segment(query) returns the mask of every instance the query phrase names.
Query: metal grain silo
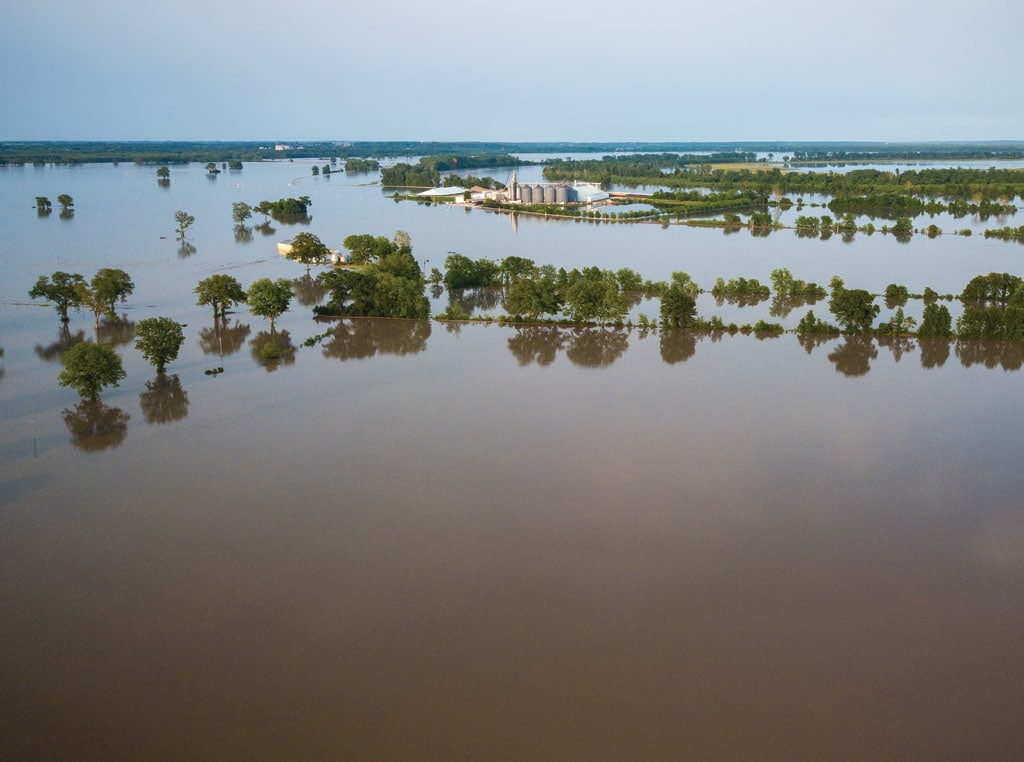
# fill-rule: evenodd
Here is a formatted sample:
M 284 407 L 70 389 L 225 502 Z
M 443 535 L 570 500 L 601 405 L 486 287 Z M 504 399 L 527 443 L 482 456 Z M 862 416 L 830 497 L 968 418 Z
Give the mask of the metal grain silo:
M 559 185 L 555 187 L 556 204 L 564 204 L 568 203 L 569 189 L 567 185 Z
M 533 187 L 533 203 L 539 204 L 544 202 L 544 190 L 543 185 L 539 184 L 535 184 Z
M 525 204 L 533 204 L 533 190 L 532 186 L 526 185 L 519 186 L 520 200 Z
M 556 203 L 556 189 L 554 185 L 545 185 L 543 188 L 543 199 L 545 204 L 552 204 Z

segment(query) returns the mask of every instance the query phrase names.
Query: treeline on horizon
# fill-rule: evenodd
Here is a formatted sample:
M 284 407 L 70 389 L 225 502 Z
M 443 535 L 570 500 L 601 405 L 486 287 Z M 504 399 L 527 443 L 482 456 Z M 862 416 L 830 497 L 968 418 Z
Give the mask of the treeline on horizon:
M 790 155 L 792 161 L 845 161 L 956 159 L 1018 159 L 1024 157 L 1024 141 L 923 142 L 919 143 L 741 141 L 621 142 L 525 141 L 519 142 L 458 141 L 249 141 L 0 141 L 0 164 L 69 164 L 103 162 L 176 163 L 238 160 L 243 161 L 296 158 L 381 158 L 406 156 L 475 155 L 497 155 L 513 153 L 583 153 L 628 154 L 677 152 L 704 152 L 728 155 L 732 161 L 742 161 L 742 156 L 758 152 Z M 288 150 L 275 150 L 277 144 L 289 144 Z

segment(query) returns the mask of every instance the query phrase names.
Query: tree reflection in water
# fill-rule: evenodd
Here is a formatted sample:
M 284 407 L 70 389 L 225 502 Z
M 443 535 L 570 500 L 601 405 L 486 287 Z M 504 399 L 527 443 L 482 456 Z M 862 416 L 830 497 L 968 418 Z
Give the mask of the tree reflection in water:
M 555 359 L 558 351 L 564 347 L 565 339 L 562 330 L 555 326 L 536 325 L 517 327 L 514 334 L 507 341 L 508 348 L 521 367 L 534 363 L 543 366 L 550 365 Z
M 629 347 L 627 334 L 623 331 L 600 328 L 578 328 L 571 331 L 568 337 L 566 355 L 573 364 L 584 367 L 607 367 L 617 360 Z
M 796 335 L 799 343 L 809 356 L 818 347 L 833 341 L 837 338 L 833 335 L 821 334 L 802 333 Z
M 957 340 L 956 345 L 956 355 L 966 369 L 979 363 L 990 369 L 999 367 L 1007 371 L 1015 371 L 1020 369 L 1024 363 L 1024 342 L 1017 340 L 975 339 L 977 340 Z
M 951 343 L 948 339 L 930 338 L 918 339 L 921 355 L 921 366 L 927 369 L 931 368 L 942 367 L 949 357 L 951 347 Z
M 178 255 L 180 259 L 187 259 L 196 253 L 197 249 L 193 244 L 183 240 L 177 251 Z
M 828 359 L 834 363 L 838 372 L 849 377 L 861 376 L 867 374 L 870 369 L 870 361 L 876 359 L 878 354 L 872 338 L 864 336 L 847 336 L 839 346 L 828 355 Z
M 294 365 L 296 349 L 292 343 L 289 331 L 283 330 L 281 331 L 261 331 L 249 342 L 252 358 L 270 373 L 283 365 Z
M 425 349 L 431 333 L 431 322 L 426 320 L 382 319 L 355 319 L 343 321 L 328 332 L 330 339 L 323 347 L 323 355 L 341 360 L 364 359 L 378 354 L 400 356 L 419 353 Z
M 660 338 L 660 351 L 663 361 L 669 364 L 684 362 L 695 355 L 698 337 L 694 332 L 683 329 L 673 329 L 663 329 Z
M 180 420 L 187 417 L 189 403 L 188 396 L 181 386 L 178 375 L 167 376 L 161 372 L 154 380 L 145 382 L 147 391 L 140 393 L 140 405 L 146 424 L 162 424 Z
M 242 348 L 251 331 L 249 324 L 240 324 L 236 318 L 233 325 L 229 325 L 225 317 L 215 319 L 213 326 L 200 329 L 199 334 L 199 345 L 205 355 L 216 354 L 221 356 L 233 354 Z
M 72 409 L 64 409 L 61 414 L 71 436 L 71 443 L 74 447 L 83 451 L 92 452 L 119 447 L 127 437 L 127 423 L 130 419 L 129 415 L 120 409 L 107 406 L 100 400 L 82 400 Z
M 247 243 L 252 241 L 253 235 L 252 228 L 239 224 L 234 227 L 234 239 L 236 243 Z
M 915 346 L 914 342 L 911 338 L 904 336 L 899 337 L 891 336 L 879 336 L 877 339 L 880 346 L 883 346 L 891 351 L 895 362 L 898 363 L 904 354 L 912 350 Z
M 255 229 L 259 231 L 263 236 L 269 236 L 273 235 L 277 232 L 275 228 L 268 222 L 263 223 L 255 226 Z
M 292 281 L 292 287 L 293 293 L 296 299 L 301 305 L 311 308 L 320 303 L 330 290 L 321 284 L 318 280 L 307 273 L 297 278 Z
M 53 343 L 44 347 L 44 346 L 36 344 L 35 349 L 36 355 L 46 362 L 51 362 L 55 360 L 59 360 L 64 353 L 73 346 L 84 341 L 85 337 L 84 331 L 80 330 L 74 334 L 71 334 L 65 322 L 59 330 L 58 339 Z
M 813 306 L 819 301 L 821 297 L 809 296 L 781 296 L 777 294 L 772 297 L 769 313 L 772 317 L 786 318 L 793 310 L 809 306 Z
M 464 313 L 471 315 L 475 313 L 485 313 L 496 309 L 503 299 L 503 289 L 494 287 L 482 287 L 478 288 L 461 288 L 449 289 L 448 294 L 449 305 L 459 307 Z
M 135 322 L 128 319 L 126 314 L 119 318 L 104 318 L 96 328 L 96 338 L 98 343 L 113 347 L 126 345 L 131 342 L 134 337 L 135 327 Z

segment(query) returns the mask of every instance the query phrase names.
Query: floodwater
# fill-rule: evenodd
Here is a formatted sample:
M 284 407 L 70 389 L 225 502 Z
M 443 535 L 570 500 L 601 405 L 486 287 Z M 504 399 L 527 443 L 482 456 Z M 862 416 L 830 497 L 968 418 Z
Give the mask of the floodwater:
M 1018 268 L 1019 246 L 974 239 L 800 241 L 787 230 L 764 239 L 693 229 L 521 221 L 517 231 L 501 216 L 393 203 L 354 177 L 308 178 L 308 164 L 253 165 L 208 181 L 200 167 L 172 168 L 171 188 L 158 188 L 152 166 L 0 169 L 0 214 L 6 234 L 0 324 L 0 751 L 9 759 L 349 759 L 353 760 L 1012 759 L 1024 745 L 1024 501 L 1021 349 L 1015 345 L 780 339 L 382 320 L 319 322 L 298 302 L 270 335 L 268 323 L 241 309 L 220 326 L 194 302 L 193 284 L 212 272 L 230 272 L 246 285 L 259 276 L 300 278 L 305 269 L 274 254 L 274 242 L 307 228 L 334 246 L 349 233 L 410 231 L 417 257 L 440 267 L 448 250 L 496 258 L 514 254 L 560 265 L 629 266 L 654 279 L 685 268 L 704 286 L 710 276 L 766 278 L 774 266 L 826 284 L 831 273 L 876 292 L 892 281 L 957 292 L 973 274 Z M 90 406 L 56 384 L 61 348 L 94 335 L 91 316 L 75 315 L 65 335 L 52 309 L 26 305 L 34 278 L 61 268 L 90 276 L 100 267 L 123 267 L 137 282 L 120 325 L 102 329 L 125 361 L 128 378 Z M 314 199 L 310 224 L 235 242 L 229 204 L 304 194 Z M 185 323 L 186 345 L 162 382 L 132 347 L 130 322 L 165 314 Z M 33 197 L 73 194 L 74 219 L 36 218 Z M 194 213 L 193 254 L 180 258 L 173 236 L 173 211 Z M 285 348 L 283 359 L 267 364 L 257 350 L 269 340 Z

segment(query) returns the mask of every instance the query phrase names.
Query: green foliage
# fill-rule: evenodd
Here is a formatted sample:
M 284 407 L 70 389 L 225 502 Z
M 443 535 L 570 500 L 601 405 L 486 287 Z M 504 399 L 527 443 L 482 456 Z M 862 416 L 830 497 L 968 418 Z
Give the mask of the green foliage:
M 997 229 L 986 229 L 984 232 L 984 238 L 994 238 L 1006 240 L 1020 240 L 1024 239 L 1024 225 L 1016 228 L 1010 227 L 1005 227 Z
M 166 166 L 161 166 L 156 170 L 156 174 L 159 179 L 164 180 L 168 180 L 170 176 L 170 169 Z
M 620 320 L 626 309 L 626 304 L 621 294 L 617 280 L 613 272 L 595 267 L 590 267 L 580 271 L 574 269 L 569 276 L 570 284 L 565 292 L 564 299 L 568 314 L 574 322 L 587 323 L 595 321 L 604 324 Z
M 887 309 L 893 309 L 898 306 L 901 307 L 905 305 L 909 297 L 909 292 L 906 286 L 891 283 L 886 286 L 883 294 Z
M 984 302 L 1006 303 L 1024 282 L 1021 277 L 1004 273 L 993 273 L 986 275 L 979 275 L 973 278 L 965 287 L 959 298 L 964 302 L 986 303 Z
M 829 309 L 838 321 L 844 332 L 856 334 L 869 332 L 875 318 L 880 313 L 880 307 L 874 304 L 874 296 L 866 290 L 838 288 L 833 290 L 833 294 L 829 302 Z
M 232 276 L 225 274 L 215 274 L 200 281 L 194 289 L 194 293 L 198 295 L 197 306 L 213 306 L 215 320 L 219 316 L 224 316 L 227 308 L 245 301 L 246 295 L 238 281 Z
M 232 217 L 234 222 L 238 225 L 242 225 L 252 216 L 252 207 L 248 204 L 244 202 L 236 202 L 232 204 Z
M 672 282 L 661 296 L 660 319 L 663 326 L 675 328 L 691 327 L 695 324 L 696 316 L 696 304 L 695 291 L 691 288 L 692 282 L 685 273 L 674 273 Z
M 365 243 L 364 254 L 376 258 L 360 270 L 339 269 L 320 274 L 317 280 L 331 291 L 331 298 L 325 307 L 314 310 L 319 314 L 406 318 L 427 318 L 430 314 L 430 304 L 423 292 L 426 284 L 418 264 L 414 258 L 408 234 L 398 230 L 394 243 L 382 237 L 357 236 L 358 241 L 351 242 L 352 236 L 346 239 L 346 249 L 354 242 L 357 248 Z M 370 253 L 379 251 L 384 254 Z
M 881 335 L 887 335 L 899 337 L 912 334 L 917 322 L 914 318 L 905 316 L 903 309 L 899 307 L 894 314 L 890 321 L 879 324 L 876 332 Z
M 827 293 L 824 287 L 812 282 L 795 279 L 787 268 L 771 270 L 770 279 L 776 296 L 787 297 L 801 297 L 815 299 L 824 297 Z
M 350 252 L 350 261 L 354 264 L 364 264 L 374 262 L 395 251 L 396 247 L 391 240 L 383 236 L 375 236 L 367 234 L 360 234 L 347 236 L 343 242 L 343 247 Z
M 158 373 L 163 373 L 165 368 L 166 364 L 175 360 L 184 341 L 184 336 L 181 325 L 176 321 L 167 317 L 154 317 L 141 320 L 136 325 L 135 334 L 136 338 L 135 346 L 142 354 L 144 358 L 156 367 Z
M 644 281 L 641 275 L 629 268 L 621 268 L 616 273 L 616 277 L 621 291 L 628 291 L 639 292 L 644 290 Z
M 920 326 L 917 335 L 923 338 L 948 338 L 952 336 L 951 324 L 951 318 L 948 308 L 944 305 L 939 305 L 932 302 L 925 305 Z
M 36 208 L 38 213 L 43 214 L 49 213 L 52 208 L 52 204 L 48 197 L 38 196 L 35 199 Z
M 57 198 L 58 203 L 60 204 L 63 210 L 68 211 L 72 210 L 74 205 L 73 197 L 67 194 L 60 194 Z
M 473 260 L 455 252 L 450 252 L 445 261 L 445 272 L 443 280 L 447 288 L 463 288 L 492 286 L 499 282 L 500 268 L 493 260 L 485 259 Z
M 247 293 L 246 299 L 251 313 L 259 317 L 269 318 L 271 325 L 271 332 L 274 332 L 274 320 L 288 310 L 292 296 L 292 290 L 291 281 L 281 278 L 274 280 L 267 278 L 262 278 L 255 281 L 250 287 Z
M 266 217 L 270 216 L 279 221 L 288 222 L 304 219 L 308 214 L 308 208 L 312 203 L 308 196 L 302 196 L 298 198 L 282 198 L 275 201 L 269 201 L 265 200 L 256 205 L 255 210 Z
M 828 334 L 832 335 L 839 334 L 840 331 L 838 327 L 816 318 L 812 310 L 810 310 L 799 322 L 796 330 L 798 334 Z
M 546 314 L 556 314 L 561 310 L 562 303 L 552 274 L 544 276 L 539 276 L 535 278 L 522 278 L 514 282 L 508 289 L 508 295 L 505 301 L 505 308 L 512 316 L 519 316 L 526 315 L 532 319 L 536 319 Z
M 194 224 L 195 217 L 182 210 L 175 211 L 174 217 L 177 225 L 178 234 L 182 241 L 184 241 L 186 230 Z
M 82 290 L 86 285 L 83 277 L 76 273 L 68 273 L 61 271 L 56 271 L 50 277 L 40 276 L 36 283 L 29 292 L 29 297 L 33 299 L 44 299 L 52 303 L 60 316 L 61 322 L 69 322 L 68 308 L 79 308 L 82 303 Z
M 311 172 L 313 176 L 318 176 L 320 172 L 320 170 L 318 166 L 314 165 L 311 168 Z
M 128 296 L 133 293 L 135 286 L 128 273 L 120 269 L 112 268 L 101 268 L 94 276 L 91 281 L 91 289 L 97 301 L 105 307 L 105 312 L 109 317 L 114 315 L 116 302 L 125 302 Z
M 718 278 L 712 289 L 713 296 L 720 296 L 729 294 L 740 295 L 769 296 L 770 288 L 762 284 L 756 279 L 752 279 L 748 280 L 742 277 L 737 279 L 731 279 L 727 282 L 722 278 Z
M 117 387 L 126 376 L 121 359 L 111 348 L 91 342 L 81 342 L 68 349 L 61 358 L 65 369 L 59 374 L 58 381 L 61 386 L 73 388 L 80 396 L 93 401 L 99 397 L 103 387 L 108 386 Z
M 289 259 L 306 265 L 307 276 L 311 264 L 321 263 L 328 260 L 330 256 L 329 250 L 316 235 L 306 232 L 301 232 L 294 237 L 291 242 L 291 250 L 285 255 Z
M 345 171 L 351 173 L 364 173 L 376 171 L 380 169 L 380 163 L 375 159 L 348 158 L 345 163 Z

